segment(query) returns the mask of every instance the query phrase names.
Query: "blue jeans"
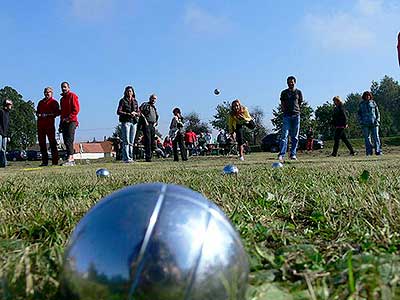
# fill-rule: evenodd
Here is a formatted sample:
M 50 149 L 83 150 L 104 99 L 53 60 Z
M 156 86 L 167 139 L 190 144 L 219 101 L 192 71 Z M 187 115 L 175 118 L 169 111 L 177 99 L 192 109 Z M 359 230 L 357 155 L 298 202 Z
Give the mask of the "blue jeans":
M 0 167 L 5 167 L 7 164 L 6 155 L 7 137 L 0 135 Z
M 299 132 L 300 126 L 300 115 L 296 115 L 298 116 L 283 116 L 282 134 L 281 136 L 280 147 L 280 151 L 279 155 L 284 156 L 287 150 L 288 141 L 288 137 L 290 134 L 291 142 L 290 157 L 296 156 L 298 141 Z
M 362 131 L 364 138 L 365 141 L 366 155 L 372 155 L 373 153 L 373 148 L 375 148 L 375 154 L 379 155 L 382 151 L 381 146 L 379 135 L 379 127 L 377 126 L 362 126 Z M 371 135 L 374 142 L 374 146 L 372 145 L 371 140 Z
M 123 145 L 122 150 L 122 157 L 123 161 L 128 161 L 133 160 L 133 156 L 134 140 L 136 132 L 137 126 L 137 124 L 134 124 L 130 122 L 123 122 L 122 124 L 121 122 L 122 138 Z

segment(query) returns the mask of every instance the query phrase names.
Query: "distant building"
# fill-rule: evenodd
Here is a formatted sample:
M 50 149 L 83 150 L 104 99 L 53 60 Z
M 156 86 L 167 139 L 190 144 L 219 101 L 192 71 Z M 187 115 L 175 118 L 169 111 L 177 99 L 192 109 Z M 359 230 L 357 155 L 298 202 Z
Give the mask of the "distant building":
M 115 156 L 115 152 L 113 150 L 113 146 L 111 142 L 109 141 L 105 141 L 101 142 L 93 142 L 87 143 L 89 142 L 75 143 L 74 146 L 74 159 L 97 159 L 102 158 L 113 157 Z

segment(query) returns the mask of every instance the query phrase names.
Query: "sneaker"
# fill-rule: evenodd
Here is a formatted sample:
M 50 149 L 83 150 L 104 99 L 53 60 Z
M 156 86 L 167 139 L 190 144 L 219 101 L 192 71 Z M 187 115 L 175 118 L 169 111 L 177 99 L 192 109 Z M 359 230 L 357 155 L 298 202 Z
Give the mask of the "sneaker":
M 48 165 L 48 163 L 42 163 L 38 166 L 41 167 L 49 166 Z
M 75 161 L 68 161 L 64 163 L 63 162 L 62 166 L 75 166 Z
M 350 156 L 352 156 L 358 155 L 358 152 L 356 151 L 352 152 L 351 151 Z
M 297 160 L 297 157 L 294 155 L 289 158 L 292 160 Z
M 240 156 L 239 159 L 240 161 L 244 161 L 245 160 L 243 156 Z
M 284 158 L 283 155 L 279 155 L 278 158 L 279 162 L 282 163 L 284 162 Z

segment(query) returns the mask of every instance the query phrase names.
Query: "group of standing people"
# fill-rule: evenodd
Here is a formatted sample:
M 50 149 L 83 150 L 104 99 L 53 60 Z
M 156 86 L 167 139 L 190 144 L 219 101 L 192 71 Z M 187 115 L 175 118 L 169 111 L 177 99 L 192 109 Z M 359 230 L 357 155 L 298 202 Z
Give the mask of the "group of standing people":
M 140 129 L 143 133 L 143 141 L 145 160 L 147 162 L 152 162 L 153 151 L 157 149 L 156 138 L 156 129 L 159 117 L 155 104 L 157 100 L 157 95 L 153 94 L 149 96 L 149 101 L 142 103 L 139 107 L 133 86 L 126 86 L 123 97 L 119 102 L 117 112 L 121 124 L 122 152 L 122 161 L 129 164 L 135 160 L 134 152 L 136 132 Z M 180 108 L 173 108 L 173 117 L 171 121 L 169 134 L 172 144 L 173 153 L 175 162 L 179 160 L 178 151 L 178 146 L 180 150 L 183 161 L 187 160 L 187 155 L 184 140 L 184 130 L 183 119 Z
M 78 115 L 80 108 L 78 96 L 70 90 L 69 82 L 62 82 L 60 104 L 53 97 L 53 88 L 47 86 L 44 90 L 44 98 L 39 101 L 36 112 L 37 118 L 38 138 L 42 159 L 42 166 L 47 166 L 49 158 L 47 150 L 46 136 L 49 142 L 52 156 L 52 165 L 57 165 L 59 159 L 56 139 L 55 118 L 60 116 L 59 130 L 62 134 L 68 157 L 67 161 L 62 164 L 69 167 L 75 165 L 73 144 L 76 129 L 78 125 Z M 149 100 L 139 106 L 133 86 L 126 86 L 123 97 L 119 102 L 117 112 L 121 124 L 122 142 L 122 160 L 126 163 L 134 162 L 134 149 L 136 132 L 139 128 L 143 133 L 143 143 L 146 162 L 151 162 L 153 152 L 156 148 L 156 129 L 159 117 L 155 104 L 157 100 L 157 94 L 150 95 Z M 280 144 L 279 161 L 283 163 L 288 147 L 288 139 L 290 135 L 291 143 L 289 155 L 290 160 L 297 160 L 297 150 L 300 127 L 300 116 L 303 97 L 301 90 L 296 88 L 296 80 L 295 76 L 288 76 L 287 81 L 288 88 L 281 92 L 280 99 L 283 116 Z M 358 119 L 361 126 L 365 142 L 366 155 L 372 155 L 375 150 L 375 155 L 382 155 L 382 150 L 379 135 L 380 115 L 378 107 L 371 92 L 367 91 L 363 93 L 358 112 Z M 231 104 L 227 127 L 232 140 L 236 141 L 240 160 L 244 160 L 244 146 L 246 142 L 244 136 L 244 128 L 254 129 L 256 125 L 247 108 L 241 104 L 240 99 L 235 99 Z M 339 96 L 334 96 L 333 101 L 335 105 L 332 117 L 332 123 L 335 129 L 333 150 L 331 156 L 337 156 L 340 140 L 344 142 L 352 156 L 356 154 L 356 152 L 347 138 L 345 131 L 348 126 L 347 115 Z M 179 150 L 183 161 L 188 160 L 185 139 L 188 135 L 184 130 L 184 122 L 180 108 L 176 107 L 172 110 L 173 115 L 169 129 L 169 136 L 172 143 L 172 149 L 174 160 L 179 161 Z M 0 167 L 6 167 L 6 149 L 9 126 L 9 113 L 13 105 L 12 100 L 6 99 L 0 112 Z M 308 143 L 307 149 L 312 149 L 312 127 L 307 132 Z M 190 151 L 190 142 L 186 142 Z
M 44 98 L 39 101 L 36 112 L 37 118 L 38 141 L 42 158 L 42 162 L 41 166 L 47 166 L 49 158 L 47 148 L 46 137 L 48 139 L 51 151 L 52 159 L 52 165 L 58 165 L 59 158 L 57 146 L 56 136 L 55 121 L 56 117 L 60 116 L 59 131 L 63 135 L 63 139 L 66 149 L 68 158 L 66 162 L 63 163 L 63 166 L 75 166 L 74 156 L 73 158 L 74 151 L 73 144 L 74 144 L 75 132 L 79 124 L 78 119 L 78 114 L 80 110 L 80 106 L 78 96 L 70 90 L 70 86 L 68 82 L 61 82 L 61 94 L 60 105 L 53 96 L 53 87 L 46 87 L 44 90 Z
M 145 153 L 145 160 L 150 163 L 152 159 L 152 153 L 156 148 L 155 132 L 159 117 L 155 104 L 157 100 L 157 96 L 154 94 L 150 95 L 148 102 L 144 102 L 139 107 L 136 97 L 135 92 L 132 86 L 127 86 L 125 89 L 123 98 L 119 102 L 117 112 L 121 124 L 122 142 L 122 161 L 126 163 L 130 163 L 134 161 L 134 148 L 136 132 L 139 128 L 143 133 L 143 141 Z
M 360 102 L 357 114 L 358 120 L 361 127 L 364 139 L 366 155 L 372 155 L 375 150 L 375 155 L 382 155 L 381 143 L 379 135 L 380 115 L 378 107 L 376 103 L 373 99 L 372 93 L 368 91 L 365 91 L 362 96 L 362 101 Z M 335 128 L 333 150 L 331 156 L 337 156 L 340 141 L 341 139 L 349 150 L 350 155 L 354 155 L 357 153 L 353 148 L 346 135 L 345 130 L 348 126 L 348 119 L 347 114 L 343 106 L 343 103 L 339 96 L 335 96 L 333 99 L 335 106 L 333 113 L 333 125 Z
M 70 86 L 68 82 L 61 82 L 61 94 L 60 105 L 53 95 L 53 87 L 46 87 L 44 90 L 44 98 L 39 101 L 36 111 L 37 121 L 37 129 L 38 139 L 42 160 L 41 166 L 48 166 L 49 155 L 47 150 L 46 136 L 49 142 L 52 158 L 52 165 L 58 165 L 59 158 L 56 137 L 55 118 L 60 116 L 59 130 L 62 134 L 68 157 L 67 161 L 63 163 L 63 166 L 75 166 L 74 156 L 73 158 L 74 151 L 73 147 L 75 132 L 78 125 L 78 115 L 80 108 L 78 96 L 70 90 Z M 6 148 L 9 135 L 9 121 L 10 123 L 9 113 L 14 103 L 7 98 L 4 102 L 3 108 L 0 112 L 0 142 L 1 146 L 0 153 L 0 167 L 5 167 L 7 162 L 6 157 Z
M 288 136 L 291 141 L 289 156 L 290 160 L 297 160 L 297 148 L 299 139 L 301 106 L 303 102 L 303 94 L 296 86 L 296 78 L 290 75 L 287 79 L 288 88 L 282 91 L 280 97 L 281 108 L 283 115 L 281 136 L 280 143 L 280 150 L 278 156 L 278 160 L 283 164 L 285 155 L 288 149 Z M 365 144 L 366 155 L 372 155 L 374 150 L 376 155 L 382 155 L 381 143 L 379 135 L 380 115 L 378 107 L 371 92 L 365 91 L 362 96 L 362 100 L 359 105 L 358 114 L 358 120 L 360 124 L 364 138 Z M 240 104 L 240 100 L 237 99 L 232 102 L 228 123 L 229 132 L 237 141 L 240 160 L 244 160 L 244 153 L 243 146 L 245 143 L 243 136 L 245 126 L 252 129 L 256 126 L 246 107 Z M 346 135 L 345 130 L 348 126 L 348 121 L 347 114 L 344 108 L 343 103 L 339 96 L 332 98 L 335 105 L 332 116 L 332 124 L 335 129 L 333 150 L 331 156 L 337 157 L 340 140 L 344 142 L 352 156 L 357 153 L 353 148 Z M 307 150 L 312 150 L 312 145 L 313 131 L 310 127 L 307 132 Z

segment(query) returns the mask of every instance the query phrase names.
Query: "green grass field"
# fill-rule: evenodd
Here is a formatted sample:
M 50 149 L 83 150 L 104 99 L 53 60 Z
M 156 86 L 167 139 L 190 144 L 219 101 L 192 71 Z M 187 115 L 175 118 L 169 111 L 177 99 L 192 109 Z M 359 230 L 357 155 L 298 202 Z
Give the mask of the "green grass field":
M 15 163 L 0 172 L 0 299 L 56 299 L 56 294 L 65 245 L 74 227 L 84 214 L 103 197 L 116 190 L 129 185 L 146 182 L 160 182 L 181 184 L 201 193 L 221 207 L 240 233 L 248 254 L 251 269 L 247 299 L 400 299 L 400 147 L 384 148 L 386 155 L 379 157 L 366 157 L 361 153 L 354 157 L 347 156 L 341 144 L 342 156 L 335 158 L 327 157 L 331 148 L 310 154 L 298 153 L 299 161 L 287 162 L 283 168 L 274 169 L 270 166 L 276 159 L 276 155 L 271 153 L 256 153 L 248 155 L 245 162 L 238 162 L 236 157 L 196 157 L 185 163 L 175 163 L 170 160 L 160 160 L 150 163 L 123 164 L 109 161 L 87 162 L 72 168 L 54 167 L 38 168 L 39 162 Z M 238 177 L 222 175 L 221 171 L 224 165 L 232 161 L 240 168 Z M 103 166 L 111 171 L 111 177 L 100 180 L 96 178 L 95 170 Z

